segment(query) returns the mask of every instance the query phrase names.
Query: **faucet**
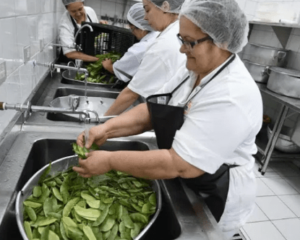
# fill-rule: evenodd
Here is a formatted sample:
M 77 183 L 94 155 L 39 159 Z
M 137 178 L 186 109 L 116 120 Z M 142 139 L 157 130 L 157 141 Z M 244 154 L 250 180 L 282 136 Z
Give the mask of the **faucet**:
M 92 33 L 93 31 L 93 30 L 92 26 L 91 26 L 87 24 L 83 25 L 78 29 L 78 30 L 75 35 L 74 39 L 74 43 L 76 46 L 76 42 L 78 34 L 80 33 L 83 28 L 88 27 Z M 78 45 L 79 49 L 77 50 L 81 51 L 82 50 L 80 45 L 79 47 Z
M 90 122 L 90 113 L 94 114 L 96 118 L 96 122 L 101 122 L 99 118 L 99 116 L 97 112 L 89 110 L 76 111 L 75 109 L 68 109 L 51 107 L 43 106 L 33 106 L 29 101 L 27 105 L 19 104 L 11 104 L 3 102 L 0 102 L 0 110 L 14 110 L 22 112 L 25 111 L 25 121 L 29 114 L 29 113 L 34 112 L 40 112 L 57 113 L 78 114 L 81 121 Z M 85 117 L 83 119 L 82 115 L 83 116 Z
M 68 66 L 58 64 L 50 63 L 39 63 L 34 60 L 33 63 L 34 66 L 38 65 L 39 66 L 49 67 L 51 71 L 54 71 L 54 69 L 59 68 L 63 69 L 76 71 L 79 72 L 83 72 L 85 75 L 85 88 L 84 95 L 87 103 L 88 103 L 87 94 L 87 79 L 89 75 L 89 73 L 87 69 L 83 68 L 81 68 L 83 61 L 79 59 L 76 59 L 75 61 L 75 65 L 74 67 L 67 65 Z

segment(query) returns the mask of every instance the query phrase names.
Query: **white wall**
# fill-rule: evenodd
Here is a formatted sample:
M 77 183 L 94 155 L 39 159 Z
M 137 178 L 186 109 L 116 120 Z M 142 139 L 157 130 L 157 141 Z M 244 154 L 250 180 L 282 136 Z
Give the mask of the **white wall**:
M 129 0 L 128 1 L 124 11 L 124 6 L 125 0 L 86 0 L 84 5 L 92 7 L 95 11 L 99 19 L 101 19 L 101 16 L 117 17 L 118 18 L 126 20 L 127 13 L 129 9 L 133 4 L 137 3 L 137 1 Z M 123 24 L 116 24 L 116 26 L 123 26 Z M 113 22 L 109 22 L 110 24 Z
M 23 46 L 31 46 L 30 57 L 40 62 L 52 62 L 55 58 L 55 53 L 50 49 L 40 52 L 39 40 L 43 39 L 47 42 L 52 42 L 56 41 L 57 31 L 57 26 L 60 18 L 65 9 L 60 0 L 0 0 L 0 27 L 1 31 L 0 36 L 0 62 L 6 61 L 7 78 L 2 82 L 0 82 L 0 101 L 12 103 L 23 103 L 30 94 L 34 88 L 40 81 L 47 71 L 46 67 L 37 67 L 33 68 L 32 64 L 24 64 L 23 59 Z M 3 130 L 8 124 L 16 113 L 15 111 L 0 111 L 0 135 Z

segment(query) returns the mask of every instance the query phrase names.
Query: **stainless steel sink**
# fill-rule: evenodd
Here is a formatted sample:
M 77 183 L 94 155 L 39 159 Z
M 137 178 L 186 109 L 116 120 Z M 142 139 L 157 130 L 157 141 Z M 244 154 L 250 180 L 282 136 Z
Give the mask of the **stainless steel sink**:
M 78 130 L 68 132 L 62 128 L 56 127 L 56 133 L 24 132 L 19 135 L 12 145 L 0 168 L 1 172 L 0 177 L 1 186 L 0 197 L 0 232 L 1 240 L 22 239 L 16 223 L 15 208 L 16 195 L 30 178 L 35 173 L 41 168 L 52 161 L 63 157 L 73 155 L 71 144 L 75 141 Z M 211 238 L 212 234 L 219 233 L 216 227 L 214 220 L 209 219 L 198 201 L 195 206 L 189 199 L 184 188 L 179 179 L 171 180 L 160 180 L 163 200 L 162 210 L 155 222 L 144 237 L 143 240 L 170 240 L 174 239 L 187 240 L 185 239 L 194 240 L 198 239 L 209 240 L 215 239 L 222 240 L 219 234 L 217 238 Z M 143 151 L 156 148 L 155 147 L 149 137 L 137 136 L 130 138 L 123 138 L 109 141 L 99 148 L 110 151 L 124 150 Z M 196 208 L 203 211 L 200 217 L 195 212 Z M 203 228 L 209 228 L 208 232 L 203 231 Z M 7 179 L 6 184 L 1 184 Z M 9 159 L 13 159 L 12 163 Z M 39 128 L 34 129 L 39 131 Z M 28 127 L 30 129 L 35 127 Z
M 109 108 L 113 103 L 118 96 L 119 92 L 108 91 L 102 90 L 87 90 L 87 99 L 85 99 L 84 94 L 84 90 L 76 88 L 58 88 L 54 96 L 54 99 L 50 102 L 50 106 L 54 107 L 67 108 L 69 107 L 69 96 L 72 95 L 79 96 L 79 100 L 80 99 L 78 108 L 75 110 L 89 110 L 97 112 L 99 116 L 103 116 L 103 115 Z M 80 117 L 81 116 L 69 114 L 61 114 L 47 113 L 47 119 L 54 121 L 64 121 L 81 122 Z M 128 110 L 137 105 L 144 102 L 141 97 L 131 106 L 126 110 Z M 95 117 L 91 114 L 92 121 L 95 121 Z
M 15 201 L 17 193 L 31 176 L 42 167 L 51 161 L 67 156 L 73 155 L 71 145 L 75 140 L 79 133 L 84 130 L 84 124 L 78 123 L 78 119 L 69 119 L 69 116 L 54 114 L 33 113 L 25 123 L 24 123 L 21 113 L 14 121 L 14 127 L 10 129 L 4 138 L 0 137 L 0 240 L 22 239 L 16 223 L 15 208 Z M 160 180 L 163 201 L 162 210 L 154 225 L 150 229 L 144 239 L 147 240 L 169 240 L 173 239 L 184 240 L 194 240 L 198 239 L 207 240 L 222 240 L 223 238 L 215 220 L 201 199 L 190 191 L 181 183 L 180 179 L 173 179 L 171 180 Z M 38 90 L 35 90 L 30 98 L 33 105 L 48 106 L 51 101 L 55 98 L 67 96 L 71 94 L 83 96 L 84 91 L 79 85 L 66 88 L 61 82 L 61 75 L 55 72 L 52 79 L 49 75 L 40 85 Z M 157 149 L 154 132 L 145 132 L 145 133 L 129 137 L 111 140 L 104 144 L 101 148 L 109 151 L 122 150 L 137 150 L 141 151 Z M 105 97 L 114 99 L 118 96 L 119 92 L 111 89 L 89 87 L 87 95 L 90 97 Z M 135 104 L 144 102 L 140 99 Z

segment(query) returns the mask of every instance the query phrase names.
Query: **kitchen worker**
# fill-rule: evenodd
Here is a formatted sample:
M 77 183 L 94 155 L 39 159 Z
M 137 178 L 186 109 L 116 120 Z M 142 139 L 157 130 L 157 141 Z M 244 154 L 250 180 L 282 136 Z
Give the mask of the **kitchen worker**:
M 126 88 L 121 92 L 116 100 L 107 111 L 104 115 L 117 115 L 121 113 L 129 107 L 141 96 L 145 98 L 157 92 L 164 84 L 172 79 L 176 74 L 176 70 L 178 69 L 186 63 L 186 57 L 178 51 L 180 45 L 176 36 L 179 30 L 178 14 L 184 0 L 169 0 L 165 1 L 157 0 L 143 0 L 143 2 L 145 13 L 145 19 L 154 30 L 161 32 L 157 38 L 144 54 L 142 61 L 135 75 Z
M 254 140 L 262 125 L 262 101 L 260 93 L 254 81 L 237 54 L 247 44 L 248 23 L 244 14 L 234 0 L 186 0 L 182 7 L 180 14 L 180 29 L 178 37 L 182 43 L 180 51 L 188 57 L 186 66 L 190 72 L 190 77 L 186 77 L 181 81 L 173 81 L 165 85 L 161 91 L 166 93 L 153 95 L 147 98 L 147 104 L 141 104 L 104 124 L 91 128 L 89 132 L 89 141 L 85 146 L 90 147 L 93 142 L 99 145 L 103 144 L 107 139 L 138 134 L 148 130 L 154 129 L 159 150 L 143 151 L 119 151 L 115 152 L 103 151 L 95 151 L 88 154 L 86 160 L 79 160 L 80 167 L 73 167 L 81 176 L 86 177 L 105 173 L 113 169 L 131 174 L 137 177 L 152 179 L 169 179 L 179 177 L 193 190 L 201 195 L 215 218 L 226 239 L 230 239 L 247 220 L 252 213 L 255 203 L 256 184 L 253 170 L 255 161 L 252 156 L 258 151 Z M 84 133 L 77 138 L 77 143 L 82 146 Z
M 59 37 L 60 43 L 64 46 L 73 46 L 75 39 L 75 35 L 79 28 L 80 28 L 83 21 L 88 22 L 99 23 L 99 21 L 95 12 L 91 7 L 84 6 L 84 0 L 61 0 L 65 6 L 67 10 L 62 16 L 60 23 L 59 30 Z M 66 47 L 62 47 L 62 53 L 59 60 L 61 62 L 68 62 L 75 59 L 80 59 L 86 62 L 93 62 L 99 60 L 95 56 L 91 56 L 78 51 L 74 48 Z M 80 35 L 78 35 L 76 40 L 76 44 L 80 44 Z M 100 23 L 105 24 L 108 23 L 105 21 L 100 21 Z
M 133 35 L 140 41 L 128 49 L 128 50 L 121 59 L 112 64 L 111 59 L 105 59 L 102 63 L 103 67 L 110 72 L 115 75 L 119 80 L 114 87 L 119 88 L 124 88 L 127 84 L 133 77 L 136 73 L 140 64 L 142 59 L 145 52 L 148 48 L 154 41 L 159 33 L 159 32 L 154 31 L 147 21 L 144 20 L 145 12 L 142 3 L 135 3 L 129 10 L 127 16 L 128 23 Z

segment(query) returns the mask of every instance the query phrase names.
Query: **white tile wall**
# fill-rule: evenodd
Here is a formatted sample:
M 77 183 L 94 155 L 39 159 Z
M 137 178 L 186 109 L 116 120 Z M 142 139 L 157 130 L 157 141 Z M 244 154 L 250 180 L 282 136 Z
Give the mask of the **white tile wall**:
M 40 52 L 39 40 L 44 38 L 46 42 L 51 42 L 56 41 L 57 29 L 60 17 L 65 10 L 61 0 L 0 0 L 0 27 L 1 31 L 0 38 L 0 61 L 6 61 L 7 78 L 0 86 L 0 101 L 6 101 L 12 103 L 23 103 L 28 97 L 34 88 L 41 80 L 47 71 L 46 67 L 38 67 L 34 68 L 30 63 L 24 64 L 23 59 L 23 48 L 30 45 L 31 53 L 31 58 L 41 62 L 53 61 L 55 56 L 52 49 L 48 49 L 41 53 Z M 16 112 L 14 111 L 4 111 L 0 113 L 0 135 L 5 127 L 7 126 Z
M 115 17 L 116 16 L 117 18 L 126 19 L 126 16 L 129 9 L 133 4 L 138 3 L 135 1 L 128 1 L 124 11 L 124 6 L 125 0 L 86 0 L 84 5 L 92 7 L 95 11 L 99 19 L 101 19 L 101 16 Z M 245 0 L 240 0 L 243 1 L 247 1 Z M 124 16 L 123 13 L 123 11 L 124 12 Z

